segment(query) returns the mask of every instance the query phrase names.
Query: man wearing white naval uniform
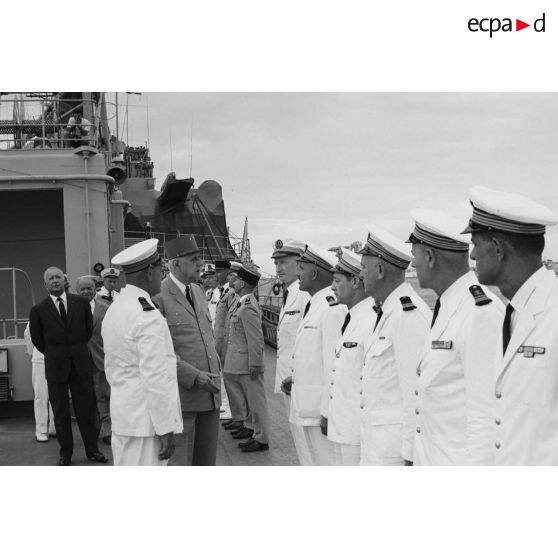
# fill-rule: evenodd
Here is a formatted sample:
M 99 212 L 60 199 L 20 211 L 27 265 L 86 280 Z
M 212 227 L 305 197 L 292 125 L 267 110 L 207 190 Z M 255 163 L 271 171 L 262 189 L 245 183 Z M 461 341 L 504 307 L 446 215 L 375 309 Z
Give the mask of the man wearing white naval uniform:
M 497 285 L 509 302 L 498 336 L 493 384 L 493 448 L 495 465 L 558 465 L 558 281 L 554 271 L 546 269 L 542 264 L 546 227 L 558 224 L 558 216 L 546 207 L 522 196 L 475 186 L 470 191 L 473 214 L 466 232 L 472 232 L 473 251 L 471 256 L 476 261 L 479 280 Z
M 433 314 L 433 320 L 421 360 L 417 369 L 418 387 L 416 394 L 416 424 L 414 448 L 414 465 L 492 465 L 493 391 L 493 362 L 503 317 L 503 306 L 499 299 L 485 287 L 481 287 L 469 264 L 469 239 L 460 233 L 461 225 L 446 213 L 425 209 L 412 210 L 415 227 L 408 241 L 412 243 L 413 260 L 421 287 L 434 289 L 438 297 Z
M 310 299 L 310 295 L 306 292 L 299 289 L 299 281 L 297 275 L 297 260 L 304 250 L 306 245 L 300 241 L 289 238 L 275 240 L 272 246 L 274 251 L 271 256 L 275 263 L 277 276 L 282 283 L 283 295 L 283 302 L 280 311 L 277 329 L 277 355 L 275 385 L 274 393 L 282 394 L 281 385 L 286 378 L 292 377 L 292 371 L 296 333 L 306 306 Z M 290 422 L 290 428 L 300 464 L 304 466 L 311 465 L 310 455 L 300 426 Z M 290 393 L 283 393 L 287 419 L 290 415 L 290 405 L 291 397 Z

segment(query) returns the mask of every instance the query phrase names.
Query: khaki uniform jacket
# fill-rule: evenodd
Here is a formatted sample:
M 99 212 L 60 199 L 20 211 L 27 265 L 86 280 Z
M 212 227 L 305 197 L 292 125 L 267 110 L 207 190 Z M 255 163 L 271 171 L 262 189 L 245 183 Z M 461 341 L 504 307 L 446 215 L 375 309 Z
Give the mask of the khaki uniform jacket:
M 229 326 L 228 321 L 230 312 L 237 301 L 238 297 L 233 289 L 228 287 L 224 289 L 222 294 L 216 307 L 216 313 L 214 329 L 216 348 L 222 363 L 224 363 L 226 354 L 228 333 L 229 333 Z
M 128 284 L 107 311 L 101 328 L 105 353 L 105 373 L 111 389 L 110 410 L 113 432 L 120 436 L 151 437 L 171 432 L 180 433 L 183 429 L 182 417 L 178 392 L 176 358 L 170 333 L 164 318 L 156 309 L 147 292 L 133 285 Z M 145 299 L 143 305 L 139 298 Z
M 262 324 L 262 314 L 256 298 L 252 293 L 240 298 L 230 313 L 228 343 L 224 368 L 224 373 L 237 374 L 249 374 L 249 367 L 255 366 L 263 368 L 264 338 Z
M 504 308 L 500 300 L 486 288 L 482 287 L 484 292 L 493 302 L 477 306 L 469 288 L 479 284 L 475 272 L 469 271 L 457 280 L 442 294 L 440 311 L 434 326 L 430 329 L 422 357 L 417 370 L 418 380 L 418 393 L 416 397 L 416 428 L 414 444 L 414 464 L 419 465 L 493 465 L 493 430 L 494 358 L 502 332 Z
M 432 312 L 409 283 L 404 282 L 391 292 L 382 305 L 382 317 L 369 339 L 370 343 L 365 350 L 365 357 L 361 380 L 361 465 L 379 465 L 392 463 L 396 459 L 413 461 L 413 444 L 415 432 L 415 415 L 417 380 L 417 367 L 424 351 L 424 347 L 432 319 Z M 406 299 L 401 301 L 402 296 L 411 300 L 410 305 Z
M 506 353 L 502 357 L 502 342 L 500 333 L 496 353 L 496 379 L 494 391 L 491 395 L 495 413 L 493 421 L 494 431 L 492 445 L 496 465 L 558 465 L 558 280 L 552 271 L 542 268 L 527 280 L 511 301 L 515 311 L 512 318 L 512 334 Z
M 303 315 L 306 304 L 310 301 L 310 297 L 309 293 L 299 290 L 299 280 L 295 280 L 287 289 L 288 293 L 286 304 L 282 306 L 280 311 L 277 332 L 277 356 L 275 386 L 275 393 L 281 393 L 281 384 L 287 377 L 292 376 L 294 353 L 296 334 Z
M 88 343 L 90 352 L 95 368 L 102 371 L 104 370 L 104 352 L 103 341 L 101 331 L 102 322 L 110 304 L 104 302 L 103 300 L 97 297 L 94 299 L 95 305 L 93 315 L 93 333 L 91 338 Z
M 206 411 L 221 408 L 220 392 L 214 394 L 196 387 L 195 381 L 200 371 L 220 374 L 220 362 L 215 347 L 215 342 L 206 297 L 202 289 L 196 284 L 190 284 L 192 296 L 194 303 L 194 308 L 169 276 L 162 283 L 160 293 L 154 297 L 154 301 L 165 318 L 169 327 L 177 360 L 177 374 L 182 411 L 187 412 Z M 220 377 L 214 379 L 214 383 L 220 387 Z

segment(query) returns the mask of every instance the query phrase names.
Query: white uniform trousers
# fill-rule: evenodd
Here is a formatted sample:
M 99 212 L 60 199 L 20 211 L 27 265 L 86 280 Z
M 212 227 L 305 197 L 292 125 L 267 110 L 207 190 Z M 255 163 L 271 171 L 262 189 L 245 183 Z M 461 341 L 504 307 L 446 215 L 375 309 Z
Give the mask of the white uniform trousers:
M 360 462 L 360 445 L 353 445 L 341 443 L 333 442 L 334 455 L 335 461 L 335 466 L 358 466 Z
M 371 425 L 363 423 L 360 430 L 361 450 L 360 465 L 381 466 L 402 466 L 406 463 L 401 455 L 402 436 L 401 435 L 402 424 Z
M 289 422 L 289 424 L 300 466 L 311 466 L 312 462 L 309 449 L 304 435 L 303 428 L 299 425 Z M 290 415 L 291 396 L 282 393 L 286 410 L 287 421 Z
M 32 382 L 34 393 L 34 411 L 36 426 L 35 431 L 36 435 L 41 434 L 54 434 L 55 430 L 53 412 L 49 402 L 48 391 L 48 387 L 45 375 L 45 366 L 44 362 L 32 362 Z
M 157 457 L 162 445 L 156 436 L 150 437 L 121 436 L 112 432 L 111 444 L 113 455 L 114 466 L 166 466 L 169 460 L 161 460 Z
M 303 431 L 307 446 L 310 452 L 311 464 L 315 466 L 333 466 L 335 463 L 333 444 L 328 438 L 321 433 L 321 428 L 318 426 L 302 426 Z

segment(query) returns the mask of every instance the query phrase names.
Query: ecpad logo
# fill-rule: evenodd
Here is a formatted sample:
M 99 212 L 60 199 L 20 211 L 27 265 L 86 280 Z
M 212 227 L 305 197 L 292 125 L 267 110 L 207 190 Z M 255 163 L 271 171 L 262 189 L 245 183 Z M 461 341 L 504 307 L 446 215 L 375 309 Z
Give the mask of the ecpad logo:
M 472 18 L 468 22 L 468 29 L 472 32 L 488 32 L 491 39 L 495 32 L 507 32 L 520 31 L 529 27 L 532 25 L 519 19 L 515 18 L 515 30 L 513 27 L 512 18 L 484 18 L 480 19 Z M 535 32 L 545 32 L 545 12 L 542 16 L 534 21 L 532 27 Z

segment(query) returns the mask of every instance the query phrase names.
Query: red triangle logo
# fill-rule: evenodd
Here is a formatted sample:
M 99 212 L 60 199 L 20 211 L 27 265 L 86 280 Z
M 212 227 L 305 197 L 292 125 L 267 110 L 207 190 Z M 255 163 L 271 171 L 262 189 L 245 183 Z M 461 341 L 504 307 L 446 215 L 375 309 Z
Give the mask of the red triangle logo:
M 519 31 L 524 29 L 531 26 L 528 24 L 518 19 L 516 19 L 516 31 Z

